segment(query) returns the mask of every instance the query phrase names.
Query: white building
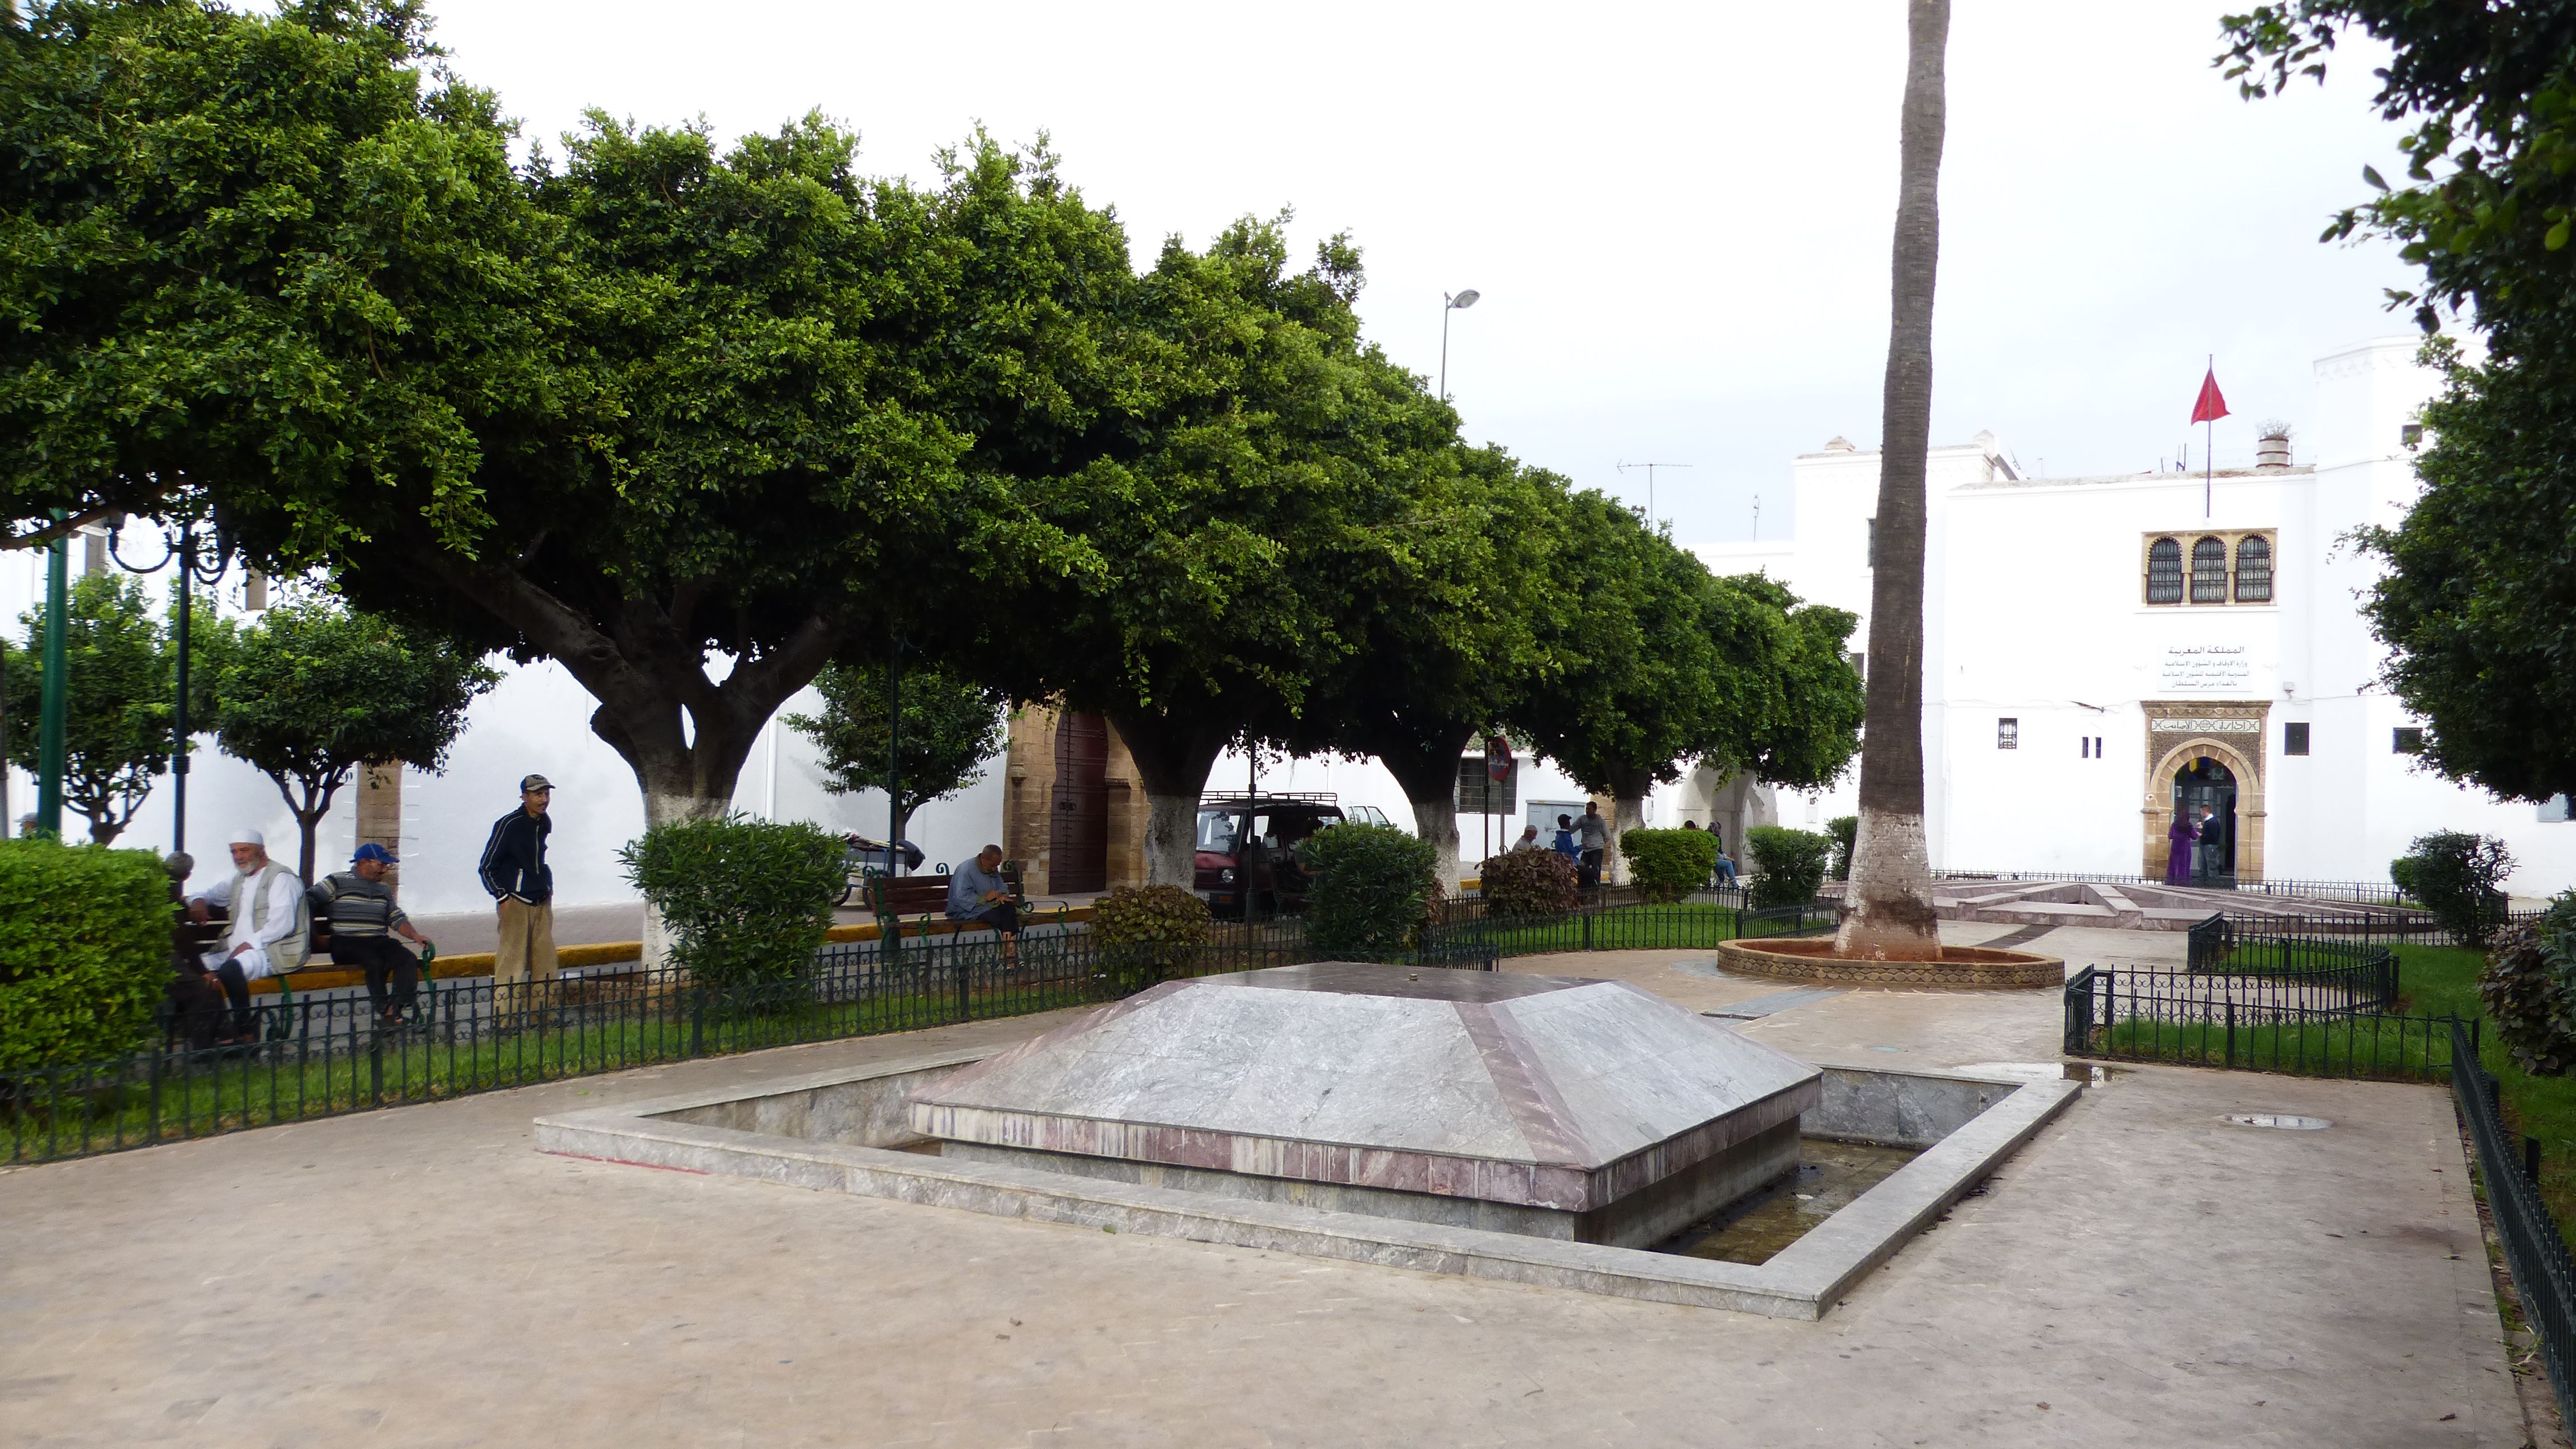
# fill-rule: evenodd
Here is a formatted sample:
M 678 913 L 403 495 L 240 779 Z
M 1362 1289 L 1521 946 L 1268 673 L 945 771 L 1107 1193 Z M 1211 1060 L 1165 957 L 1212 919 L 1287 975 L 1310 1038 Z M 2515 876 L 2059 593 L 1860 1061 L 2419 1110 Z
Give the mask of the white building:
M 2516 894 L 2541 895 L 2576 882 L 2576 832 L 2563 809 L 2504 802 L 2417 770 L 2408 749 L 2420 724 L 2376 682 L 2383 653 L 2355 606 L 2378 566 L 2343 539 L 2356 526 L 2397 524 L 2419 490 L 2411 463 L 2419 410 L 2439 381 L 2413 361 L 2421 339 L 2397 336 L 2341 349 L 2317 360 L 2313 405 L 2287 448 L 2248 469 L 2067 478 L 2019 478 L 1991 435 L 1931 451 L 1925 592 L 1924 731 L 1927 831 L 1935 867 L 2163 874 L 2170 813 L 2188 796 L 2232 813 L 2234 866 L 2242 878 L 2381 881 L 2412 838 L 2439 828 L 2503 837 L 2517 856 Z M 1863 615 L 1852 648 L 1866 649 L 1879 457 L 1839 441 L 1794 461 L 1794 538 L 1696 549 L 1718 573 L 1766 571 L 1806 597 Z M 1808 825 L 1855 810 L 1857 768 L 1833 790 L 1783 801 L 1784 823 Z
M 587 726 L 595 702 L 560 666 L 547 662 L 520 668 L 495 655 L 505 681 L 470 707 L 467 725 L 442 774 L 403 769 L 395 821 L 371 822 L 370 834 L 396 845 L 404 906 L 420 914 L 487 910 L 490 902 L 474 873 L 492 822 L 515 805 L 517 781 L 526 773 L 544 773 L 555 786 L 550 856 L 561 906 L 599 905 L 636 899 L 615 858 L 620 847 L 643 831 L 642 799 L 633 771 Z M 811 741 L 774 719 L 747 759 L 733 801 L 738 811 L 882 837 L 888 821 L 883 792 L 829 795 Z M 202 889 L 229 833 L 245 824 L 263 831 L 273 855 L 294 864 L 299 830 L 273 782 L 246 764 L 220 753 L 212 735 L 199 735 L 188 786 L 188 845 L 200 865 L 190 889 Z M 933 864 L 960 861 L 1000 835 L 1002 783 L 998 756 L 977 785 L 915 813 L 909 833 Z M 22 645 L 28 637 L 20 616 L 42 606 L 42 553 L 0 552 L 0 626 Z M 340 793 L 317 832 L 317 862 L 325 870 L 346 862 L 360 837 L 360 781 Z M 115 845 L 166 851 L 173 845 L 172 779 L 164 775 Z M 150 525 L 132 524 L 119 541 L 123 558 L 146 565 L 163 557 L 163 543 Z M 27 771 L 7 769 L 7 830 L 35 807 L 36 789 Z M 215 591 L 223 613 L 246 620 L 255 614 L 238 568 Z M 117 569 L 103 549 L 84 537 L 71 546 L 70 572 Z M 822 700 L 810 689 L 790 701 L 780 714 L 819 713 Z M 168 569 L 144 576 L 155 599 L 167 598 Z M 66 810 L 65 837 L 86 839 L 86 821 Z

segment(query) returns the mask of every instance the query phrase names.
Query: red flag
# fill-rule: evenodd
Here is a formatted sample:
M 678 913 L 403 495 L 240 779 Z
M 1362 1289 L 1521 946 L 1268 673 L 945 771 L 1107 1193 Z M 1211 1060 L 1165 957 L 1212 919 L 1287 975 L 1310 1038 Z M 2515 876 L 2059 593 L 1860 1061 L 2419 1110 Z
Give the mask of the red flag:
M 2209 422 L 2229 415 L 2229 410 L 2214 377 L 2214 366 L 2206 376 L 2190 420 L 2194 424 Z

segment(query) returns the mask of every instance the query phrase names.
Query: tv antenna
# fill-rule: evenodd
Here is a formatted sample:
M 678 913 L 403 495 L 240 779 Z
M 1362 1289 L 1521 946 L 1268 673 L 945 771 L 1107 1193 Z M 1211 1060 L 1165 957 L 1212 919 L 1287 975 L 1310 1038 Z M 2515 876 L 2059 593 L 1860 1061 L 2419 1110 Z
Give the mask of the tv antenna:
M 1631 463 L 1622 461 L 1616 464 L 1617 470 L 1623 472 L 1641 468 L 1646 471 L 1648 491 L 1648 514 L 1650 529 L 1654 526 L 1655 517 L 1654 492 L 1654 470 L 1658 468 L 1669 468 L 1686 469 L 1694 466 L 1686 463 L 1667 463 L 1651 462 Z

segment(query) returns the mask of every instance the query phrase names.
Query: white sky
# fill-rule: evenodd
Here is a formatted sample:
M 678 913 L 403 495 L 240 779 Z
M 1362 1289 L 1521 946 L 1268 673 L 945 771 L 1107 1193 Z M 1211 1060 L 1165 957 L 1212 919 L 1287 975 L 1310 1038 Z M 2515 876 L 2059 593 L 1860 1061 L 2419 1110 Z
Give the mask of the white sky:
M 1749 537 L 1752 496 L 1762 494 L 1764 538 L 1788 524 L 1788 459 L 1840 432 L 1866 448 L 1878 439 L 1904 26 L 1898 0 L 1796 5 L 1372 6 L 1297 12 L 1212 5 L 435 0 L 439 41 L 547 146 L 590 106 L 647 124 L 704 118 L 725 138 L 818 108 L 861 132 L 868 171 L 929 177 L 932 153 L 981 121 L 1006 142 L 1049 131 L 1073 182 L 1124 217 L 1140 261 L 1174 231 L 1199 244 L 1234 216 L 1295 208 L 1298 245 L 1347 229 L 1366 251 L 1366 328 L 1398 361 L 1427 375 L 1438 367 L 1442 292 L 1476 287 L 1484 300 L 1453 318 L 1448 381 L 1469 435 L 1642 505 L 1644 475 L 1615 470 L 1622 459 L 1692 463 L 1657 480 L 1657 512 L 1684 542 Z M 2394 131 L 2368 112 L 2370 50 L 2340 51 L 2334 85 L 2249 104 L 2212 69 L 2219 6 L 1958 0 L 1951 39 L 1934 409 L 1936 443 L 1992 429 L 2028 471 L 2059 475 L 2148 469 L 2201 438 L 2185 425 L 2208 353 L 2237 415 L 2217 426 L 2219 461 L 2249 460 L 2256 422 L 2306 420 L 2312 359 L 2340 343 L 2409 326 L 2382 310 L 2382 288 L 2410 280 L 2389 247 L 2317 244 L 2331 211 L 2359 197 L 2365 160 L 2392 174 Z

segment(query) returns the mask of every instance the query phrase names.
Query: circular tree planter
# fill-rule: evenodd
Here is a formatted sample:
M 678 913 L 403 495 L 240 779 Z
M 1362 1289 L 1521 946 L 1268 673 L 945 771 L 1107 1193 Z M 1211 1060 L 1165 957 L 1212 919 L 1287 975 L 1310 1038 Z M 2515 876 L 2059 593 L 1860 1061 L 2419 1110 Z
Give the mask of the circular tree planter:
M 1944 946 L 1941 961 L 1885 961 L 1835 958 L 1831 938 L 1723 942 L 1717 946 L 1722 970 L 1785 980 L 1849 986 L 1985 989 L 2058 989 L 2066 983 L 2064 959 L 2036 953 L 1991 948 Z

